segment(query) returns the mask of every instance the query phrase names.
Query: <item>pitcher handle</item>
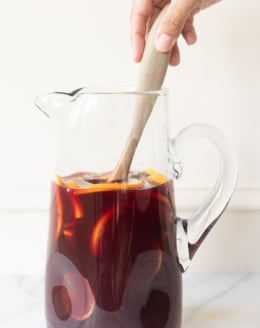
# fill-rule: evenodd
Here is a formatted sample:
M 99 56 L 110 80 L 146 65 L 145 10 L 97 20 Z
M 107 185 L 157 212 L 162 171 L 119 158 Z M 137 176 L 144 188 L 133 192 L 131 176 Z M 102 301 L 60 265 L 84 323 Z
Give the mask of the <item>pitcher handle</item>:
M 220 156 L 220 164 L 218 177 L 214 187 L 204 201 L 190 218 L 186 219 L 177 218 L 176 236 L 177 240 L 177 250 L 179 262 L 184 272 L 188 268 L 190 261 L 203 240 L 219 218 L 231 199 L 237 180 L 238 172 L 236 156 L 232 147 L 218 129 L 210 125 L 198 123 L 190 125 L 179 132 L 177 136 L 170 142 L 170 156 L 175 178 L 180 178 L 182 171 L 182 163 L 180 160 L 180 152 L 188 141 L 195 138 L 201 138 L 209 140 L 216 148 Z

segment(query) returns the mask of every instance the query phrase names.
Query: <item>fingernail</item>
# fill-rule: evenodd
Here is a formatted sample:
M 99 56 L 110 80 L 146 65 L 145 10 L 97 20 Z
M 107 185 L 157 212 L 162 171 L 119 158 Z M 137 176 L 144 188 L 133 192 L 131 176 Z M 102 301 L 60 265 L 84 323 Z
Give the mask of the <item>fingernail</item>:
M 176 41 L 176 39 L 167 34 L 163 33 L 164 34 L 160 34 L 156 41 L 155 45 L 158 51 L 165 52 L 169 51 L 172 47 Z

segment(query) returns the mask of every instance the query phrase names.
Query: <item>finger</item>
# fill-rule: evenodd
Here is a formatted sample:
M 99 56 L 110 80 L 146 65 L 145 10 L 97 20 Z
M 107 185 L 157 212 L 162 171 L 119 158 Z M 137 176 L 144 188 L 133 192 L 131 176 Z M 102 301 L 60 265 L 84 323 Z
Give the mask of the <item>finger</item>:
M 177 43 L 175 43 L 175 45 L 173 47 L 169 62 L 170 65 L 173 66 L 177 66 L 180 62 L 180 53 L 179 48 Z
M 162 9 L 158 7 L 154 7 L 153 12 L 149 19 L 148 20 L 146 30 L 146 37 L 149 32 L 153 24 L 157 17 L 160 13 Z
M 171 4 L 168 9 L 161 23 L 157 35 L 155 45 L 158 51 L 167 52 L 172 49 L 182 31 L 186 21 L 189 16 L 194 9 L 198 5 L 195 5 L 196 1 L 192 0 L 187 0 L 185 1 L 181 0 L 177 0 Z
M 155 21 L 158 15 L 163 11 L 165 7 L 168 7 L 172 0 L 151 0 L 153 3 L 153 11 L 148 22 L 147 29 L 149 32 L 151 28 L 151 27 Z
M 194 19 L 193 16 L 190 16 L 186 22 L 183 29 L 182 34 L 187 44 L 190 45 L 194 44 L 197 40 L 197 37 L 195 29 L 193 23 Z
M 153 7 L 151 1 L 147 0 L 135 0 L 133 6 L 131 14 L 131 40 L 133 51 L 133 59 L 138 62 L 141 60 L 144 49 L 147 22 L 152 12 Z
M 194 6 L 196 7 L 191 11 L 191 16 L 195 16 L 197 14 L 201 11 L 201 8 L 199 7 Z

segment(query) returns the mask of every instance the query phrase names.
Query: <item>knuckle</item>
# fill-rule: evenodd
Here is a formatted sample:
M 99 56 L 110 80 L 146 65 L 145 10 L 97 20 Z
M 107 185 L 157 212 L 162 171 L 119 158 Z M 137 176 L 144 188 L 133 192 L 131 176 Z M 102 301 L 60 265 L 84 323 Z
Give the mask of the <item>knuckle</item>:
M 163 21 L 162 24 L 162 28 L 164 31 L 165 32 L 169 34 L 173 34 L 177 31 L 178 32 L 180 32 L 182 28 L 182 21 L 178 18 L 176 16 L 172 17 L 167 15 L 168 16 L 165 16 Z

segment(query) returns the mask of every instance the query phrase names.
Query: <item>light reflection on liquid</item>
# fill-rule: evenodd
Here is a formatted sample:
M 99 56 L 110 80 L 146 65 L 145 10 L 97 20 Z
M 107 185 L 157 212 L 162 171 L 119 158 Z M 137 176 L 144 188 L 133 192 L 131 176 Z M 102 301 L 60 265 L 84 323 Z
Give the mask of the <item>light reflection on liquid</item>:
M 84 211 L 82 205 L 82 204 L 79 199 L 77 195 L 75 193 L 71 193 L 72 200 L 71 202 L 73 207 L 74 217 L 76 219 L 82 219 L 84 216 Z
M 108 221 L 112 219 L 111 214 L 112 212 L 110 208 L 109 210 L 104 213 L 98 220 L 92 231 L 91 239 L 90 243 L 92 251 L 95 256 L 97 256 L 99 255 L 99 251 L 100 241 L 102 240 L 102 236 L 104 232 L 105 228 L 106 224 L 107 226 Z

